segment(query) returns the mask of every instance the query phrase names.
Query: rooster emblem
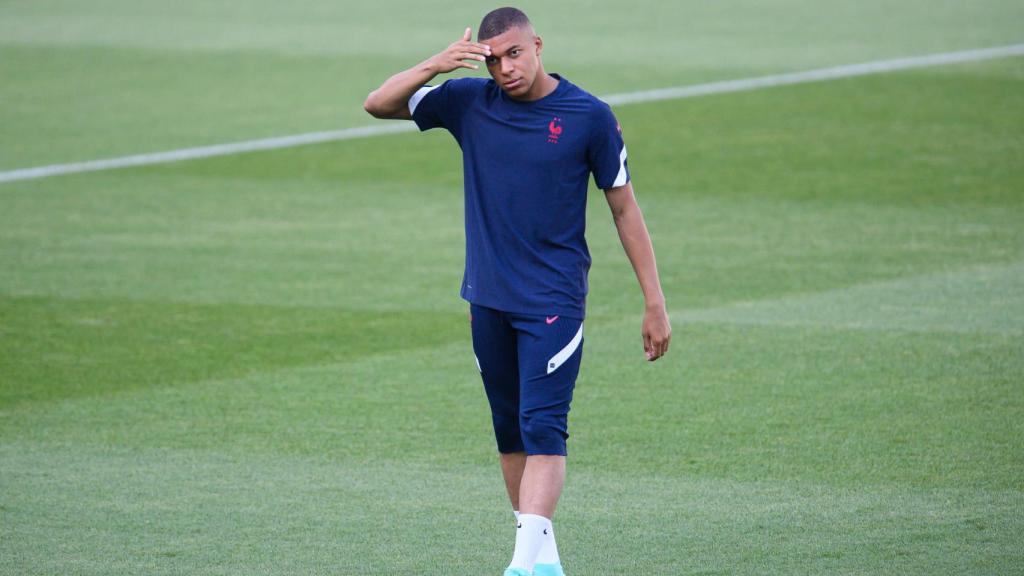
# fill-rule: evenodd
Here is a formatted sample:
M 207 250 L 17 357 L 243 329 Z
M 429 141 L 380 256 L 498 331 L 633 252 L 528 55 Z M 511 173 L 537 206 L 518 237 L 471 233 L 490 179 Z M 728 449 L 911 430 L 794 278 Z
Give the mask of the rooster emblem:
M 559 136 L 563 133 L 563 126 L 560 125 L 561 119 L 555 116 L 549 123 L 548 127 L 549 129 L 548 142 L 557 144 Z

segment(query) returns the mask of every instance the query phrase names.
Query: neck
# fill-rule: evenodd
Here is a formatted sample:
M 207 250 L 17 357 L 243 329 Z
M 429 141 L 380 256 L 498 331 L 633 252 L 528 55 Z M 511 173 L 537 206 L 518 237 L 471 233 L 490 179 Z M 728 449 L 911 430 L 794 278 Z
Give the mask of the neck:
M 555 78 L 549 75 L 541 67 L 538 71 L 537 78 L 530 91 L 517 100 L 524 101 L 532 101 L 540 99 L 552 93 L 557 88 L 559 81 Z

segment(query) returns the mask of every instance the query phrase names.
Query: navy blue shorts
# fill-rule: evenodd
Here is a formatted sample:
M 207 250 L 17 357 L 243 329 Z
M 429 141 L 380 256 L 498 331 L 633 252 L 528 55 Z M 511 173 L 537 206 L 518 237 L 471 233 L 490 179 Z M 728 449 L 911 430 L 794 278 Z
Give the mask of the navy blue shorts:
M 567 419 L 582 356 L 583 320 L 568 317 L 515 314 L 471 304 L 470 315 L 474 351 L 492 413 L 493 425 L 499 453 L 525 452 L 529 455 L 566 455 Z

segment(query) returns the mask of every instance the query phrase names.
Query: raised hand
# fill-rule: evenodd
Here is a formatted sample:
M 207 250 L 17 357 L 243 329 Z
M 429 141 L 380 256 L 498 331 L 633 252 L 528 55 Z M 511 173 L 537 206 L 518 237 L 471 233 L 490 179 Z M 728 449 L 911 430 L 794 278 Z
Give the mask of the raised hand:
M 489 45 L 471 41 L 471 28 L 466 28 L 462 38 L 452 44 L 445 50 L 429 59 L 428 63 L 435 73 L 447 73 L 459 68 L 465 68 L 475 70 L 480 67 L 465 60 L 473 60 L 484 62 L 491 53 Z

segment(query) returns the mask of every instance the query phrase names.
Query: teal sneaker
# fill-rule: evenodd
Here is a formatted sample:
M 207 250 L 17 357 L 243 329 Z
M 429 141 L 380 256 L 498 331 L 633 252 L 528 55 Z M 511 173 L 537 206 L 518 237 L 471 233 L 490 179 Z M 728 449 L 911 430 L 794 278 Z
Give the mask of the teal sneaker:
M 536 564 L 534 568 L 533 576 L 565 576 L 561 564 Z
M 519 568 L 510 568 L 505 569 L 503 576 L 532 576 L 526 570 Z

